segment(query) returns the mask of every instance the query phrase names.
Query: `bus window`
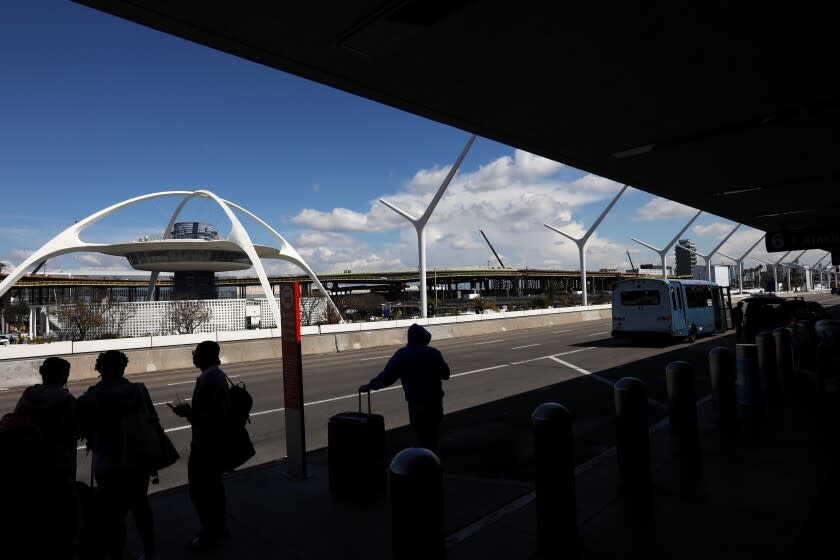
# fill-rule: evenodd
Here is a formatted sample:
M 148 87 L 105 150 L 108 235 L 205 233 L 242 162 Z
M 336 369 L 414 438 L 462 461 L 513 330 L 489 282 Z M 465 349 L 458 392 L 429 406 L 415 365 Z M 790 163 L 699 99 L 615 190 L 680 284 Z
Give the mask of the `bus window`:
M 677 297 L 674 289 L 673 288 L 671 289 L 672 307 L 674 310 L 678 309 L 677 301 Z
M 702 286 L 686 286 L 685 291 L 686 291 L 687 307 L 690 308 L 704 308 L 712 306 L 712 296 L 711 291 L 708 287 Z
M 626 306 L 631 306 L 660 305 L 660 292 L 657 290 L 636 290 L 634 291 L 626 291 L 621 293 L 621 305 Z

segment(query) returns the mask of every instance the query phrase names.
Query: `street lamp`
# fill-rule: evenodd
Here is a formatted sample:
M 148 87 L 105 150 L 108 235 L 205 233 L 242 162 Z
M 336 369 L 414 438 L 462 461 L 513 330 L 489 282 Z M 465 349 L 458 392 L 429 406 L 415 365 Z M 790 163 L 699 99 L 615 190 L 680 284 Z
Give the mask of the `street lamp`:
M 578 246 L 579 253 L 583 302 L 584 307 L 588 305 L 585 248 L 588 241 L 594 232 L 608 213 L 613 207 L 620 197 L 627 190 L 627 185 L 624 185 L 611 201 L 589 229 L 581 238 L 575 238 L 545 223 L 544 226 L 560 234 L 574 242 Z
M 421 217 L 416 218 L 394 205 L 380 198 L 379 201 L 412 223 L 416 230 L 418 242 L 419 271 L 421 306 L 422 317 L 427 319 L 427 296 L 425 234 L 425 228 L 431 215 L 476 138 L 475 133 L 470 137 L 455 163 L 452 167 L 426 210 Z
M 736 259 L 723 253 L 718 250 L 717 253 L 720 255 L 730 259 L 734 261 L 738 265 L 739 275 L 739 293 L 743 293 L 743 270 L 742 266 L 745 259 L 758 245 L 764 238 L 766 234 L 763 234 L 740 258 Z
M 682 249 L 703 258 L 706 263 L 707 271 L 707 279 L 710 283 L 712 281 L 711 260 L 713 256 L 737 230 L 742 225 L 738 223 L 735 228 L 727 235 L 723 239 L 712 251 L 705 255 L 681 245 L 677 245 L 677 249 Z
M 700 209 L 683 228 L 679 232 L 664 249 L 660 249 L 634 238 L 630 238 L 634 241 L 658 253 L 661 259 L 662 271 L 662 277 L 667 279 L 667 271 L 666 264 L 667 254 L 680 237 L 694 222 L 702 212 Z

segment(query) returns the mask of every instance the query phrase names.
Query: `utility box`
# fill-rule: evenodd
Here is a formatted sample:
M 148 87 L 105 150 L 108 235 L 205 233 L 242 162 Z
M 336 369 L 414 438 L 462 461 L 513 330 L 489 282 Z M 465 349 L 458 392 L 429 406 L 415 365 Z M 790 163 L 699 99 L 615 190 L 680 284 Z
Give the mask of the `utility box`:
M 253 329 L 260 328 L 261 320 L 261 309 L 259 304 L 246 303 L 246 325 L 248 329 Z

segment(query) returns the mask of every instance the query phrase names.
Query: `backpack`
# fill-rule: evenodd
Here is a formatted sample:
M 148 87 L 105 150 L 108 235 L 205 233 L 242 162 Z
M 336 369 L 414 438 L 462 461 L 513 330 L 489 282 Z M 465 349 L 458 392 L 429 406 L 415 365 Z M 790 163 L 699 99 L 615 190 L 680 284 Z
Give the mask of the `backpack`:
M 247 390 L 245 384 L 241 382 L 235 385 L 225 373 L 225 377 L 229 385 L 228 396 L 230 415 L 233 425 L 238 427 L 250 422 L 249 416 L 253 405 L 253 398 Z
M 3 464 L 2 472 L 10 469 L 11 473 L 3 473 L 3 476 L 17 476 L 27 474 L 33 474 L 33 469 L 37 470 L 49 465 L 54 458 L 53 445 L 49 440 L 44 432 L 31 416 L 18 412 L 12 412 L 4 415 L 0 421 L 0 455 L 7 459 Z

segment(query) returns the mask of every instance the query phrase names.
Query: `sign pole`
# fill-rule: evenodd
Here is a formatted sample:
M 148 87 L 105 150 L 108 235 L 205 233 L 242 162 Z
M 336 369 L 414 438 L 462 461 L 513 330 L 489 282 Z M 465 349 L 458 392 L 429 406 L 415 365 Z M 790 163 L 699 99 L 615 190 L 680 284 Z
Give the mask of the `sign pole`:
M 302 374 L 300 315 L 300 290 L 298 282 L 280 284 L 280 299 L 283 376 L 287 463 L 290 477 L 295 480 L 302 480 L 307 477 L 303 389 Z

